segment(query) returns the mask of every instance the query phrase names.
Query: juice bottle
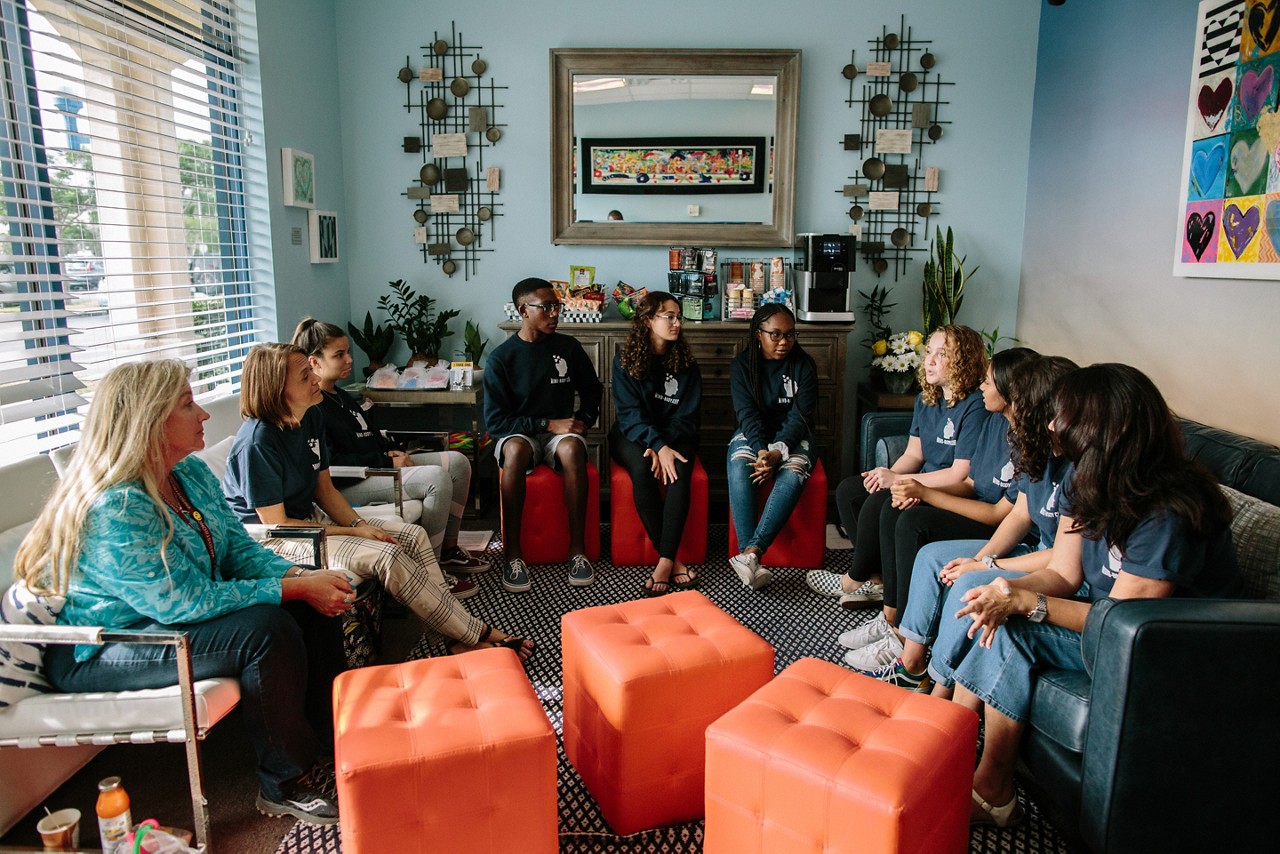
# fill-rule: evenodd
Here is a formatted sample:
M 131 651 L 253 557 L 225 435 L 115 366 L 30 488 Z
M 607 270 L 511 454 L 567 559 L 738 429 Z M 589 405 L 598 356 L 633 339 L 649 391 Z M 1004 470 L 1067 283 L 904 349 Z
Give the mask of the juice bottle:
M 129 796 L 122 786 L 120 777 L 113 776 L 103 779 L 99 784 L 99 794 L 96 805 L 101 843 L 104 854 L 114 854 L 116 847 L 132 828 L 132 823 Z

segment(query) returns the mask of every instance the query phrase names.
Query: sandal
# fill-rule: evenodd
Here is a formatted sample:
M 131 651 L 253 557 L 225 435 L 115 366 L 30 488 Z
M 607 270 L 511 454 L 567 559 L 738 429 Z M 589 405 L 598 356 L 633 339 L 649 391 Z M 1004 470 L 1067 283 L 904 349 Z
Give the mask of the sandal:
M 671 585 L 678 589 L 685 590 L 696 589 L 700 584 L 701 580 L 700 575 L 691 570 L 687 570 L 674 573 L 671 578 Z M 684 581 L 677 580 L 683 577 Z
M 647 597 L 655 597 L 669 593 L 671 584 L 670 580 L 663 580 L 657 579 L 655 575 L 651 574 L 646 580 L 642 588 L 643 595 Z
M 492 642 L 493 646 L 498 647 L 504 647 L 513 651 L 520 660 L 522 664 L 527 662 L 533 655 L 536 650 L 536 644 L 533 640 L 515 636 L 509 636 L 503 640 Z M 526 641 L 529 645 L 529 651 L 527 656 L 520 657 Z
M 998 806 L 989 803 L 974 789 L 972 793 L 973 806 L 977 808 L 971 811 L 970 825 L 993 825 L 1000 828 L 1006 828 L 1015 826 L 1020 823 L 1023 817 L 1023 811 L 1015 793 L 1011 801 L 1004 805 Z

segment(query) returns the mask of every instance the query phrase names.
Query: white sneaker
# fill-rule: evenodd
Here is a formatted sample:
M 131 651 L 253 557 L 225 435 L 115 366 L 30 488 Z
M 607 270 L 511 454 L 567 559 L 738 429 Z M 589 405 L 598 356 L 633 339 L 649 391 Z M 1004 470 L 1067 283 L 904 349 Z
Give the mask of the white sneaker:
M 902 642 L 898 640 L 897 636 L 892 634 L 873 642 L 859 649 L 848 652 L 844 657 L 845 663 L 854 669 L 863 672 L 875 671 L 892 663 L 904 654 L 904 648 Z
M 847 649 L 854 650 L 860 649 L 893 633 L 893 629 L 889 626 L 882 609 L 874 619 L 842 634 L 838 637 L 838 642 Z
M 883 602 L 883 595 L 884 589 L 883 584 L 868 581 L 862 583 L 858 588 L 851 592 L 842 594 L 839 599 L 839 604 L 846 609 L 857 609 L 872 606 Z
M 819 595 L 832 598 L 839 598 L 843 593 L 841 584 L 842 574 L 821 570 L 811 570 L 805 573 L 805 580 L 808 587 Z
M 730 557 L 730 564 L 735 573 L 744 584 L 754 590 L 761 589 L 770 583 L 773 577 L 771 571 L 760 566 L 758 556 L 754 553 L 744 553 Z

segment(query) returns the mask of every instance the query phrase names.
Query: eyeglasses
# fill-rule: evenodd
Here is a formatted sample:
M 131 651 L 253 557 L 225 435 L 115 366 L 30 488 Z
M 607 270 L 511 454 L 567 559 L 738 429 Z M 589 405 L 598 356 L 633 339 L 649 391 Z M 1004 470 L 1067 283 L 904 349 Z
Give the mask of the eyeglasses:
M 527 307 L 540 309 L 546 313 L 552 315 L 559 314 L 563 309 L 563 304 L 558 301 L 553 303 L 540 304 L 536 303 L 526 303 L 525 306 Z
M 666 314 L 658 314 L 654 315 L 655 318 L 662 320 L 669 324 L 680 324 L 684 320 L 680 314 L 672 313 L 668 313 Z
M 785 340 L 793 343 L 798 337 L 794 331 L 783 332 L 775 330 L 769 330 L 761 328 L 759 332 L 769 337 L 770 340 L 776 343 Z

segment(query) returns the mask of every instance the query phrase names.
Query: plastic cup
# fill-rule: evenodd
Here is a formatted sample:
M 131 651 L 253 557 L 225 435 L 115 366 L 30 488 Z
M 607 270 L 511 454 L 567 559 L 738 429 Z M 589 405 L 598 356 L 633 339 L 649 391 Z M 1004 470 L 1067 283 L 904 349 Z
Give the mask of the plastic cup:
M 73 850 L 79 848 L 81 812 L 71 807 L 51 813 L 40 820 L 37 825 L 37 829 L 41 836 L 45 850 Z

